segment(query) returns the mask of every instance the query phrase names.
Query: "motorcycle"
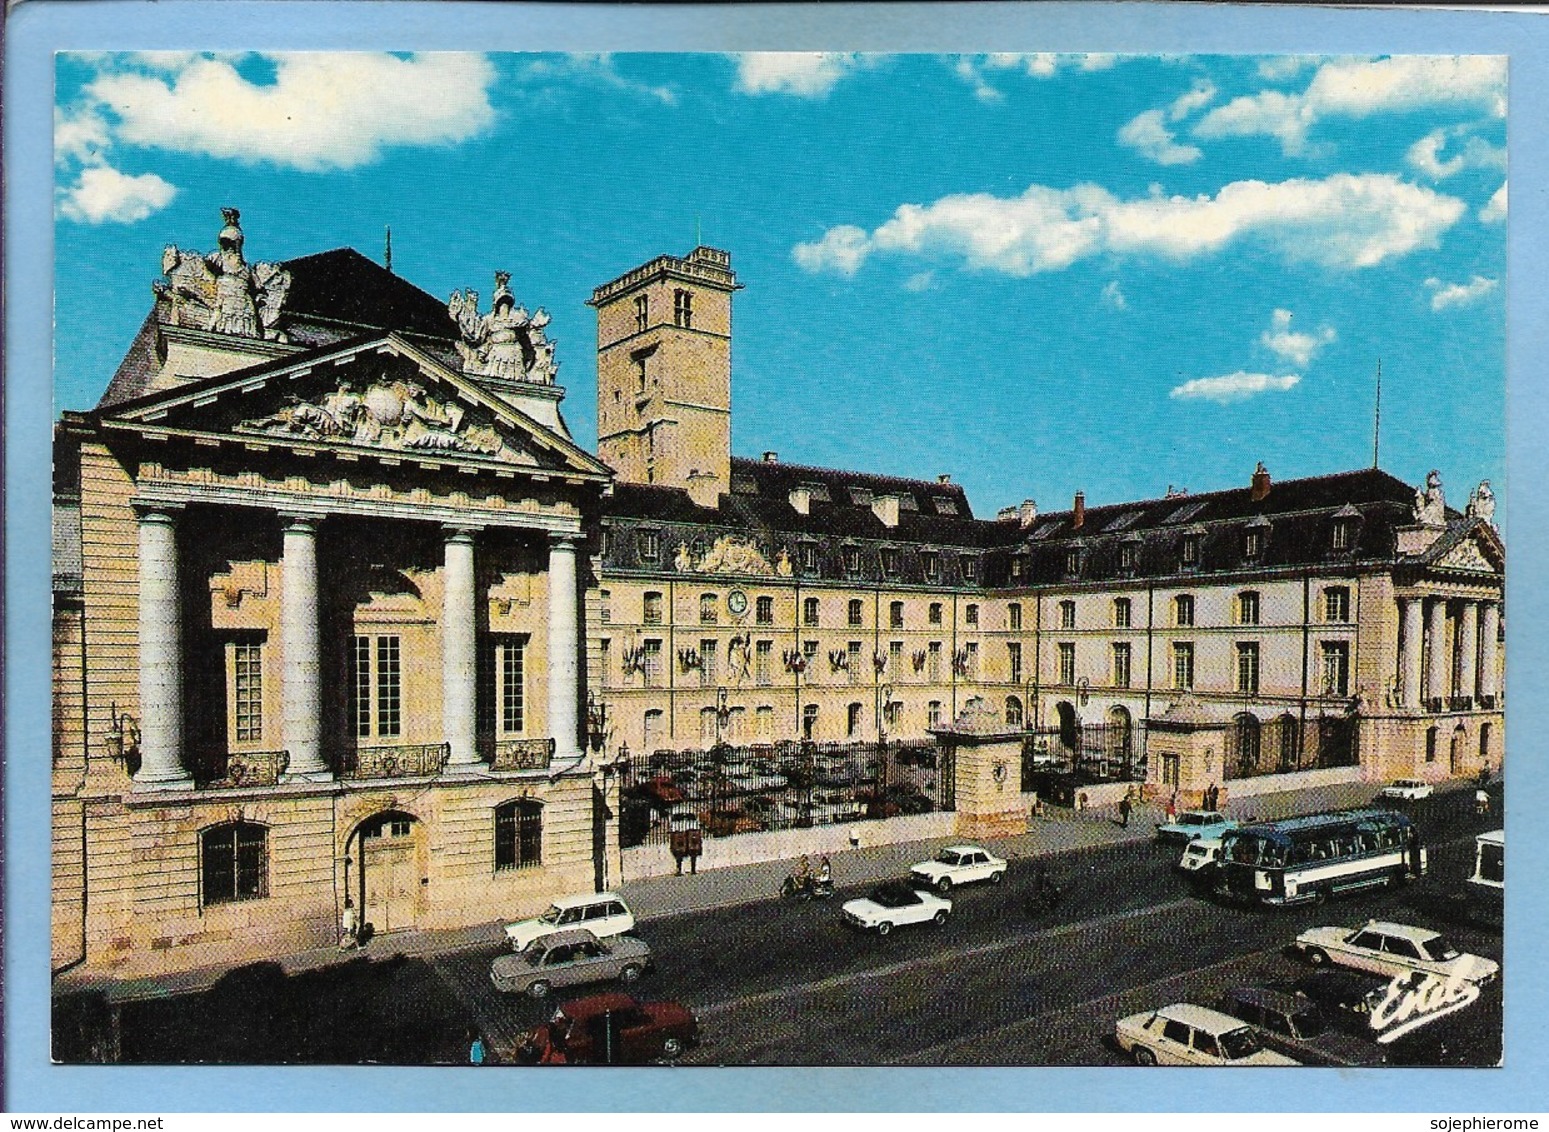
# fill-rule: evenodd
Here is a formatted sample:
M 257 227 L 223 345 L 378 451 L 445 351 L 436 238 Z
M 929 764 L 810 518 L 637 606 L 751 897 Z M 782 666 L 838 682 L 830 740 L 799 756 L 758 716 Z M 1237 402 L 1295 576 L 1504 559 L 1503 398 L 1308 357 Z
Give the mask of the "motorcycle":
M 803 878 L 792 874 L 787 876 L 781 886 L 780 893 L 782 898 L 802 900 L 827 899 L 833 895 L 835 889 L 831 880 L 808 876 Z

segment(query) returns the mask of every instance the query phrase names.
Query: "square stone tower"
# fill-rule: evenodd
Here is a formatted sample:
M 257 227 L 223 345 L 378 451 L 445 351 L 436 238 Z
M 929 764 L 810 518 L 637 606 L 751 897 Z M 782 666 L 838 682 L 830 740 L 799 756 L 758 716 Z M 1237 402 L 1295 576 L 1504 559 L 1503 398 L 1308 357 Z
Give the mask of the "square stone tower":
M 590 303 L 598 315 L 598 453 L 627 482 L 682 487 L 702 506 L 715 507 L 720 495 L 730 491 L 731 297 L 739 287 L 727 252 L 700 245 L 685 258 L 661 256 L 595 289 Z

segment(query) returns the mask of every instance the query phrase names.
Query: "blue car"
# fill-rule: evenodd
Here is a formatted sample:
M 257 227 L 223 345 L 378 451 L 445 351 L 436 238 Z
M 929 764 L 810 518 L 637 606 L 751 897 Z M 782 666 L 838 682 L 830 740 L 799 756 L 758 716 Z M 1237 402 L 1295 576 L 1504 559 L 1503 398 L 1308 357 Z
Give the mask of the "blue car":
M 1237 823 L 1218 811 L 1198 810 L 1179 813 L 1173 821 L 1158 825 L 1156 831 L 1157 841 L 1168 844 L 1185 844 L 1200 839 L 1218 839 L 1226 832 L 1237 828 Z

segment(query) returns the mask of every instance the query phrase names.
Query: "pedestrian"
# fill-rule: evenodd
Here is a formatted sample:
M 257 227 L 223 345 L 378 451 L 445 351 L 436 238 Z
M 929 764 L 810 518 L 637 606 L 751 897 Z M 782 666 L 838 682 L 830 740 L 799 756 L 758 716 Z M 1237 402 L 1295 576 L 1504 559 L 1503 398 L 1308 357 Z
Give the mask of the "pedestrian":
M 1177 811 L 1177 793 L 1176 788 L 1165 804 L 1165 816 L 1166 822 L 1170 824 L 1176 819 Z
M 1083 812 L 1087 807 L 1087 796 L 1085 792 L 1079 792 L 1076 797 L 1076 809 Z
M 1482 816 L 1488 814 L 1490 809 L 1490 797 L 1487 790 L 1481 786 L 1476 792 L 1475 798 L 1476 802 L 1476 813 Z
M 486 1060 L 486 1049 L 482 1040 L 482 1036 L 475 1031 L 473 1035 L 469 1050 L 469 1061 L 471 1065 L 482 1066 Z
M 1130 795 L 1126 794 L 1121 800 L 1119 804 L 1120 823 L 1122 828 L 1127 828 L 1132 808 L 1132 803 Z
M 1478 776 L 1478 784 L 1480 788 L 1485 788 L 1490 784 L 1491 773 L 1488 762 L 1481 767 Z
M 341 928 L 338 945 L 339 950 L 346 951 L 355 948 L 359 942 L 359 918 L 358 913 L 351 899 L 346 896 L 341 914 Z

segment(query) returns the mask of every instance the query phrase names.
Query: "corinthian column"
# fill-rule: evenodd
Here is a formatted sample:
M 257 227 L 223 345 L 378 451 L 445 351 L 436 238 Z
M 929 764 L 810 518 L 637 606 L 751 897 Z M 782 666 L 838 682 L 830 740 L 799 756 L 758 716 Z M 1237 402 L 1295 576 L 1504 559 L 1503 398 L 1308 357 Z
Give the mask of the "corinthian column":
M 1447 600 L 1438 598 L 1431 601 L 1427 614 L 1426 636 L 1427 662 L 1427 697 L 1433 699 L 1445 699 L 1449 693 L 1448 685 L 1449 659 L 1445 646 L 1446 636 Z
M 1423 644 L 1424 620 L 1423 599 L 1418 597 L 1401 598 L 1403 625 L 1403 635 L 1401 663 L 1403 702 L 1408 707 L 1418 710 L 1422 705 Z
M 444 593 L 441 632 L 443 659 L 443 733 L 450 750 L 448 765 L 465 766 L 479 762 L 476 746 L 476 651 L 474 533 L 469 529 L 447 528 L 445 534 L 443 580 Z
M 1458 630 L 1458 644 L 1459 658 L 1457 695 L 1475 698 L 1478 694 L 1476 686 L 1479 636 L 1478 603 L 1474 601 L 1465 601 L 1462 606 Z
M 1496 602 L 1481 602 L 1480 633 L 1480 655 L 1478 677 L 1478 695 L 1482 698 L 1499 696 L 1497 683 L 1498 661 L 1499 608 Z
M 579 694 L 576 547 L 577 535 L 553 535 L 550 543 L 548 609 L 549 622 L 548 643 L 548 704 L 549 730 L 555 741 L 555 758 L 577 758 L 580 753 L 578 745 L 578 702 Z
M 181 763 L 183 744 L 183 685 L 180 601 L 175 508 L 142 509 L 138 516 L 139 546 L 140 748 L 141 764 L 133 779 L 135 790 L 161 790 L 191 788 L 194 782 Z
M 287 779 L 319 781 L 333 777 L 322 756 L 321 738 L 320 637 L 316 543 L 317 517 L 304 515 L 286 515 L 283 539 L 281 623 L 282 655 L 282 736 L 289 759 Z

